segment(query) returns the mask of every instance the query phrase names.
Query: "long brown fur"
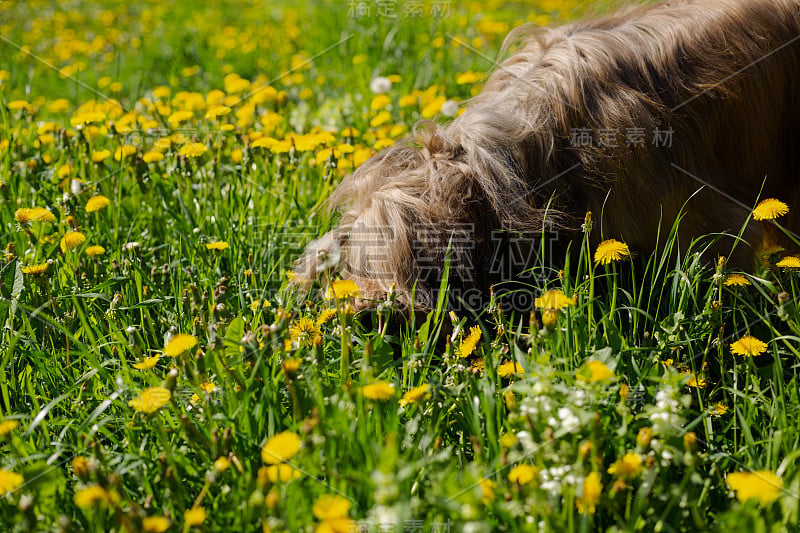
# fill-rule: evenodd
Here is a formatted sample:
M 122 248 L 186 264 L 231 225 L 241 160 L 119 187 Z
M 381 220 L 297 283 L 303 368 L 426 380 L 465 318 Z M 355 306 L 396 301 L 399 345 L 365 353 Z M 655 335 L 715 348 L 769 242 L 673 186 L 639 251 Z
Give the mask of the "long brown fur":
M 495 281 L 488 268 L 495 255 L 492 232 L 499 228 L 530 235 L 543 230 L 568 235 L 578 229 L 586 211 L 601 215 L 602 234 L 626 241 L 631 249 L 646 253 L 656 248 L 684 204 L 685 216 L 680 225 L 680 243 L 685 247 L 693 237 L 714 232 L 738 232 L 758 198 L 777 197 L 796 207 L 781 223 L 797 232 L 800 208 L 800 0 L 680 0 L 630 8 L 614 15 L 555 28 L 513 31 L 507 42 L 520 42 L 519 49 L 490 75 L 481 94 L 471 100 L 465 112 L 445 127 L 430 123 L 419 124 L 414 135 L 377 154 L 340 183 L 328 203 L 341 213 L 339 226 L 311 245 L 295 266 L 299 281 L 309 282 L 326 268 L 358 283 L 365 298 L 381 298 L 394 285 L 403 302 L 424 310 L 432 306 L 448 245 L 454 266 L 450 286 L 487 292 Z M 628 146 L 620 139 L 615 147 L 574 145 L 576 128 L 591 130 L 641 128 L 648 134 L 644 146 Z M 768 224 L 750 222 L 743 238 L 753 247 L 779 238 Z M 652 145 L 651 131 L 672 129 L 672 147 Z M 721 241 L 719 251 L 730 250 L 733 238 Z

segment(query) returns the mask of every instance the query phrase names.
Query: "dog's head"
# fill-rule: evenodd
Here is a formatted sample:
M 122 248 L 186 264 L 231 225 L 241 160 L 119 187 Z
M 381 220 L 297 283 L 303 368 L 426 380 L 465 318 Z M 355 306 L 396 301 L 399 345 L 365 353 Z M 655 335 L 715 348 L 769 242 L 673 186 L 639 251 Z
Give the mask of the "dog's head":
M 489 263 L 497 256 L 494 230 L 503 227 L 514 229 L 542 228 L 544 210 L 534 210 L 529 203 L 526 183 L 516 167 L 518 163 L 507 135 L 496 147 L 489 141 L 477 142 L 451 133 L 458 120 L 446 130 L 432 123 L 422 124 L 412 136 L 380 152 L 343 180 L 328 201 L 328 207 L 341 213 L 338 226 L 310 245 L 294 266 L 295 284 L 307 287 L 324 272 L 353 281 L 360 286 L 363 303 L 383 299 L 392 289 L 405 309 L 428 310 L 434 306 L 446 262 L 449 256 L 449 288 L 458 292 L 457 298 L 469 300 L 470 308 L 484 305 L 495 276 Z

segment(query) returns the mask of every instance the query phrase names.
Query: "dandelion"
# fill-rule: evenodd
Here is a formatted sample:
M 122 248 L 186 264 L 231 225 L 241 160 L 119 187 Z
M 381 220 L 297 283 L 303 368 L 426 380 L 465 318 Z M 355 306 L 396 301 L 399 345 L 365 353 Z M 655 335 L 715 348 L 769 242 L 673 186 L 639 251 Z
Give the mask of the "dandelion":
M 285 483 L 301 477 L 301 472 L 287 464 L 277 464 L 266 467 L 266 478 L 272 483 Z
M 485 361 L 483 357 L 479 357 L 471 360 L 470 363 L 470 371 L 474 373 L 479 373 L 484 371 L 485 367 Z
M 508 475 L 508 480 L 512 483 L 516 483 L 522 486 L 532 482 L 538 473 L 537 469 L 527 464 L 520 464 L 511 469 Z
M 163 355 L 170 357 L 176 357 L 193 348 L 198 344 L 198 339 L 189 334 L 177 334 L 170 339 L 163 351 Z
M 142 362 L 134 364 L 133 365 L 134 368 L 140 370 L 148 370 L 154 368 L 160 359 L 160 355 L 156 355 L 151 357 L 145 358 Z
M 509 378 L 515 375 L 524 375 L 525 372 L 522 366 L 518 362 L 508 361 L 499 365 L 498 370 L 498 375 L 503 378 Z
M 21 268 L 22 273 L 25 274 L 35 276 L 43 276 L 46 274 L 50 264 L 51 263 L 44 263 L 26 266 Z
M 132 145 L 124 145 L 115 150 L 114 158 L 116 161 L 120 161 L 125 158 L 129 156 L 134 155 L 137 151 L 136 147 Z
M 734 354 L 746 357 L 758 356 L 764 353 L 767 348 L 767 344 L 752 336 L 748 335 L 743 337 L 731 344 L 731 352 Z
M 91 213 L 96 212 L 106 207 L 110 204 L 110 200 L 106 197 L 102 195 L 97 195 L 88 199 L 85 208 L 86 212 Z
M 460 346 L 457 350 L 457 356 L 464 358 L 469 357 L 473 353 L 477 346 L 482 334 L 480 327 L 476 326 L 471 326 L 469 335 L 463 340 Z
M 481 499 L 482 503 L 487 504 L 491 503 L 495 498 L 495 494 L 494 490 L 496 483 L 489 479 L 484 478 L 478 481 L 481 492 Z
M 518 442 L 518 438 L 512 433 L 506 433 L 500 437 L 499 441 L 500 445 L 504 448 L 511 448 Z
M 549 309 L 558 310 L 575 304 L 574 298 L 569 297 L 559 290 L 549 290 L 541 296 L 536 298 L 534 302 L 535 307 L 542 309 Z
M 146 163 L 151 163 L 163 160 L 164 158 L 164 154 L 160 152 L 156 151 L 148 151 L 142 156 L 142 160 Z
M 706 379 L 702 377 L 699 377 L 692 373 L 686 373 L 689 377 L 686 383 L 687 386 L 694 388 L 702 388 L 706 387 L 707 383 Z
M 162 407 L 168 404 L 171 398 L 171 394 L 168 389 L 161 387 L 151 387 L 143 390 L 139 395 L 128 402 L 128 405 L 138 412 L 148 414 L 152 414 Z
M 165 516 L 152 516 L 150 517 L 146 517 L 142 519 L 142 528 L 145 533 L 164 533 L 170 527 L 171 523 Z
M 749 280 L 742 274 L 735 273 L 727 276 L 723 283 L 726 286 L 733 286 L 737 287 L 746 286 L 751 284 Z
M 608 469 L 608 473 L 612 475 L 616 475 L 622 478 L 632 478 L 639 474 L 643 470 L 641 457 L 635 453 L 629 452 L 612 464 Z
M 584 363 L 578 370 L 576 374 L 576 378 L 581 381 L 593 383 L 613 378 L 615 375 L 613 371 L 601 361 L 595 360 L 591 360 Z
M 452 100 L 446 100 L 441 107 L 441 114 L 447 117 L 454 117 L 458 114 L 460 106 L 459 102 Z
M 230 461 L 227 457 L 221 456 L 214 461 L 213 467 L 217 472 L 222 473 L 228 470 L 230 466 Z
M 386 77 L 379 76 L 372 79 L 370 83 L 370 90 L 375 94 L 382 94 L 386 93 L 390 91 L 392 86 L 392 82 Z
M 331 308 L 327 308 L 320 312 L 316 320 L 316 325 L 320 326 L 324 325 L 336 316 L 336 309 Z
M 341 299 L 358 297 L 360 293 L 360 288 L 356 283 L 350 280 L 336 280 L 331 283 L 326 292 L 325 297 L 327 299 Z
M 46 222 L 51 223 L 56 221 L 55 215 L 45 208 L 39 207 L 32 208 L 21 208 L 16 210 L 14 216 L 16 221 L 21 224 L 25 224 L 29 222 Z
M 710 414 L 717 417 L 725 415 L 728 412 L 729 408 L 726 404 L 722 403 L 716 403 L 710 410 Z
M 483 77 L 482 73 L 470 71 L 468 71 L 461 73 L 457 74 L 456 78 L 456 82 L 458 85 L 473 84 L 479 82 Z
M 282 363 L 282 367 L 284 371 L 288 374 L 296 374 L 300 367 L 302 359 L 298 358 L 292 359 L 285 359 Z
M 85 254 L 91 257 L 94 257 L 105 254 L 105 248 L 99 245 L 94 245 L 87 247 L 84 251 Z
M 116 503 L 119 499 L 119 495 L 114 491 L 110 491 L 98 485 L 90 485 L 76 492 L 73 498 L 75 505 L 81 508 L 87 508 L 98 504 L 109 505 Z
M 202 143 L 193 142 L 185 145 L 179 150 L 178 155 L 184 157 L 196 158 L 202 156 L 208 149 L 206 145 Z
M 197 526 L 201 525 L 207 519 L 207 514 L 204 508 L 200 506 L 195 506 L 188 510 L 184 514 L 184 519 L 186 526 L 190 527 Z
M 383 111 L 379 112 L 376 116 L 371 119 L 370 124 L 373 127 L 377 127 L 387 123 L 391 120 L 391 114 L 387 111 Z
M 431 396 L 429 384 L 425 384 L 418 386 L 411 389 L 405 393 L 398 404 L 402 407 L 415 403 L 423 399 L 427 399 Z
M 313 515 L 318 519 L 323 521 L 342 518 L 347 516 L 351 507 L 351 502 L 342 496 L 329 494 L 324 494 L 317 499 L 313 505 L 312 510 Z
M 615 239 L 609 239 L 600 243 L 597 248 L 594 257 L 595 262 L 605 265 L 624 259 L 630 256 L 630 252 L 627 245 Z
M 786 256 L 776 263 L 776 267 L 777 266 L 784 269 L 796 269 L 800 268 L 800 257 L 796 256 Z
M 174 127 L 172 128 L 177 128 L 182 123 L 194 117 L 193 111 L 184 110 L 180 110 L 171 114 L 166 120 Z
M 0 437 L 3 437 L 11 433 L 19 424 L 17 420 L 7 420 L 0 423 Z
M 310 317 L 303 317 L 292 323 L 288 330 L 290 337 L 293 342 L 297 342 L 300 346 L 309 347 L 317 346 L 322 343 L 323 338 L 320 329 Z
M 111 156 L 111 151 L 106 149 L 105 150 L 93 151 L 91 155 L 91 158 L 94 163 L 98 164 L 102 162 Z
M 760 470 L 762 471 L 742 472 L 734 472 L 726 475 L 726 482 L 730 488 L 736 492 L 736 496 L 739 501 L 743 503 L 752 498 L 757 499 L 761 505 L 765 505 L 775 500 L 779 497 L 783 487 L 783 481 L 771 471 Z
M 383 381 L 379 381 L 371 384 L 365 385 L 361 390 L 362 395 L 366 398 L 375 401 L 385 401 L 391 399 L 395 394 L 395 389 L 394 385 Z
M 218 241 L 214 242 L 210 242 L 205 244 L 206 249 L 211 250 L 218 251 L 222 251 L 229 248 L 229 243 L 222 241 Z
M 597 472 L 590 472 L 583 481 L 582 494 L 579 498 L 576 498 L 576 506 L 581 514 L 594 514 L 596 511 L 596 507 L 599 502 L 603 487 L 600 476 Z
M 279 464 L 289 460 L 297 454 L 302 446 L 302 442 L 299 436 L 293 432 L 286 431 L 277 434 L 270 438 L 263 446 L 261 452 L 261 457 L 264 462 L 268 464 Z
M 78 231 L 68 231 L 62 238 L 60 242 L 60 249 L 65 253 L 69 250 L 73 250 L 81 246 L 86 240 L 86 236 L 82 233 Z
M 753 220 L 771 220 L 787 214 L 789 211 L 788 205 L 781 201 L 774 198 L 769 198 L 761 201 L 753 210 Z

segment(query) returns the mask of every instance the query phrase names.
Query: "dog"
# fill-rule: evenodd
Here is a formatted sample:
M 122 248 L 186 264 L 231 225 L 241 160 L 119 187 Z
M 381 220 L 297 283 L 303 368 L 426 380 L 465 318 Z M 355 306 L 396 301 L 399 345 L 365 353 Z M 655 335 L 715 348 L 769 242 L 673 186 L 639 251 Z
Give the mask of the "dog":
M 538 250 L 553 234 L 561 244 L 579 235 L 586 211 L 592 212 L 605 237 L 619 238 L 640 254 L 655 250 L 664 242 L 673 220 L 680 214 L 679 243 L 685 249 L 695 236 L 725 232 L 737 235 L 759 198 L 775 197 L 800 208 L 800 0 L 675 0 L 652 5 L 630 7 L 616 14 L 550 29 L 518 27 L 503 44 L 517 48 L 487 79 L 483 89 L 449 125 L 421 122 L 410 136 L 372 157 L 339 184 L 327 204 L 341 214 L 338 226 L 308 247 L 294 267 L 295 283 L 306 287 L 323 272 L 357 282 L 364 300 L 379 300 L 391 292 L 406 306 L 423 311 L 434 307 L 446 264 L 451 292 L 475 309 L 486 303 L 490 289 L 510 276 L 496 265 Z M 771 224 L 750 222 L 741 237 L 749 246 L 732 247 L 735 237 L 720 239 L 710 253 L 728 254 L 745 264 L 759 245 L 781 243 L 782 233 Z M 797 208 L 780 221 L 790 231 L 800 230 Z M 514 251 L 520 240 L 528 245 Z

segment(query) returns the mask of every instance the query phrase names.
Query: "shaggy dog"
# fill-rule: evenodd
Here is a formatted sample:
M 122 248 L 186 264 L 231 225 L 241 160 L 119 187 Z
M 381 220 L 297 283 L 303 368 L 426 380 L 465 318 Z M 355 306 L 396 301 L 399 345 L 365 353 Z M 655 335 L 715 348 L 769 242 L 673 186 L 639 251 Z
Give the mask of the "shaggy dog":
M 423 311 L 434 305 L 447 255 L 450 259 L 449 283 L 455 299 L 476 293 L 484 299 L 465 298 L 476 308 L 483 304 L 491 286 L 510 276 L 496 265 L 519 253 L 517 234 L 540 249 L 542 232 L 567 240 L 577 233 L 587 211 L 595 213 L 594 238 L 613 237 L 627 242 L 631 249 L 646 253 L 658 248 L 676 217 L 683 212 L 678 241 L 684 250 L 693 237 L 716 232 L 738 233 L 758 198 L 776 197 L 800 209 L 800 0 L 679 0 L 631 8 L 617 14 L 551 29 L 516 30 L 506 41 L 517 43 L 517 51 L 497 67 L 463 114 L 444 127 L 431 123 L 419 124 L 414 135 L 374 156 L 339 184 L 328 204 L 341 213 L 340 225 L 310 246 L 294 267 L 300 283 L 308 283 L 325 270 L 356 282 L 365 298 L 382 298 L 393 286 L 402 302 Z M 750 222 L 734 255 L 742 263 L 752 259 L 756 247 L 777 241 L 782 233 L 771 224 Z M 730 254 L 736 237 L 723 237 L 708 254 Z M 796 208 L 780 221 L 789 229 L 800 230 Z

